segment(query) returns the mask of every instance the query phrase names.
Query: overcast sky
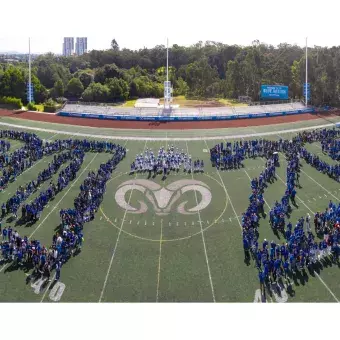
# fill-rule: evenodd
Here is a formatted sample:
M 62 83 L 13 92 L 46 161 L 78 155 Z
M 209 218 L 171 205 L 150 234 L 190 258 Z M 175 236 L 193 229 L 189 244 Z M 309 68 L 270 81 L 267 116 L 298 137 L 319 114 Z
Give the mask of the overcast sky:
M 97 0 L 93 1 L 65 0 L 50 1 L 46 0 L 17 0 L 1 2 L 0 13 L 0 52 L 7 51 L 28 52 L 28 39 L 30 35 L 32 53 L 54 52 L 62 53 L 63 36 L 88 36 L 88 49 L 108 49 L 113 37 L 121 47 L 136 49 L 164 44 L 169 36 L 169 44 L 190 45 L 200 41 L 210 40 L 230 44 L 248 45 L 254 40 L 276 45 L 282 42 L 303 46 L 308 35 L 308 45 L 331 46 L 340 45 L 340 35 L 339 16 L 340 4 L 338 0 L 309 1 L 303 0 L 211 0 L 207 1 L 177 0 L 168 1 L 150 0 Z

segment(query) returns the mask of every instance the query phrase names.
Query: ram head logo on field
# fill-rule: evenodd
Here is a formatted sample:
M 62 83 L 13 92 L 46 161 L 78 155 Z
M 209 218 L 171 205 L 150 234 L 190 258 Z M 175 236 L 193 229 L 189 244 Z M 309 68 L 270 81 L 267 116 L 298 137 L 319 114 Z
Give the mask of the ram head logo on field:
M 139 208 L 134 207 L 130 205 L 131 191 L 129 195 L 125 194 L 131 190 L 137 190 L 143 193 L 152 205 L 156 214 L 159 215 L 166 215 L 170 213 L 172 208 L 179 199 L 183 193 L 193 191 L 194 195 L 194 202 L 197 202 L 196 206 L 188 209 L 187 205 L 188 201 L 184 201 L 177 205 L 177 212 L 181 214 L 188 215 L 194 214 L 206 208 L 210 204 L 212 197 L 209 187 L 203 182 L 195 180 L 179 180 L 170 184 L 164 188 L 160 185 L 150 180 L 139 179 L 135 180 L 129 180 L 120 185 L 115 195 L 115 199 L 118 205 L 130 213 L 140 214 L 146 212 L 148 208 L 145 202 L 140 200 L 138 201 L 140 205 Z M 197 195 L 198 191 L 201 195 Z

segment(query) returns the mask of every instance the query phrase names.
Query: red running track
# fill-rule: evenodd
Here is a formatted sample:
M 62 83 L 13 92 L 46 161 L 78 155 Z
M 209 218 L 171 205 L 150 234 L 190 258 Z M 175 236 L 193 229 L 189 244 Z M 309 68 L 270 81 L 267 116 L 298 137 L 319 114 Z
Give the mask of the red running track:
M 223 121 L 219 121 L 173 122 L 157 122 L 135 121 L 125 121 L 103 120 L 91 118 L 86 118 L 66 117 L 50 114 L 35 112 L 26 112 L 16 113 L 13 111 L 0 109 L 0 117 L 9 117 L 19 119 L 17 120 L 23 119 L 51 123 L 102 128 L 125 129 L 165 129 L 169 130 L 204 129 L 231 128 L 260 126 L 287 123 L 293 123 L 299 121 L 305 121 L 323 118 L 326 119 L 340 114 L 340 111 L 333 111 L 332 113 L 306 114 L 283 116 L 260 118 L 251 118 Z

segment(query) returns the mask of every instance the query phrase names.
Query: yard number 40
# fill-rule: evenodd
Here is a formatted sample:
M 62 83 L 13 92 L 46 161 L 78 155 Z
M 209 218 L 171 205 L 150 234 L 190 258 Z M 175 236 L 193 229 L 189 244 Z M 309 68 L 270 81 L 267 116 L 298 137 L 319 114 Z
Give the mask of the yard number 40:
M 60 301 L 61 298 L 66 287 L 64 283 L 57 281 L 54 285 L 49 294 L 49 299 L 52 301 L 56 302 Z M 47 279 L 45 279 L 39 278 L 39 279 L 31 284 L 31 286 L 33 289 L 35 294 L 40 294 L 42 291 Z

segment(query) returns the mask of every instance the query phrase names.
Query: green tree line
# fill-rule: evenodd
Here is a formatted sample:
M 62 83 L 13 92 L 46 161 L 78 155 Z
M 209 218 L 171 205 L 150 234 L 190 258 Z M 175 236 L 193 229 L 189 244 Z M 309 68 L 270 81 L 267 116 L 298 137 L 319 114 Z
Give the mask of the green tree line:
M 170 78 L 174 88 L 174 95 L 184 95 L 190 98 L 238 98 L 238 96 L 249 96 L 255 101 L 259 100 L 260 84 L 280 84 L 289 86 L 289 94 L 291 98 L 303 98 L 302 87 L 305 77 L 305 50 L 297 45 L 282 44 L 274 46 L 255 41 L 249 46 L 228 45 L 216 42 L 208 41 L 198 43 L 188 47 L 181 46 L 174 44 L 169 50 Z M 50 53 L 38 56 L 33 62 L 32 68 L 35 102 L 44 102 L 49 99 L 65 98 L 73 100 L 104 102 L 116 102 L 137 97 L 163 97 L 163 83 L 166 77 L 166 46 L 160 45 L 150 49 L 144 48 L 139 50 L 121 49 L 114 39 L 109 50 L 93 50 L 81 56 L 61 57 Z M 312 103 L 318 105 L 325 103 L 338 106 L 340 99 L 340 47 L 323 47 L 315 46 L 308 50 L 309 81 L 311 85 Z M 14 97 L 26 102 L 26 85 L 28 78 L 28 64 L 23 62 L 15 65 L 4 63 L 0 64 L 0 97 Z

